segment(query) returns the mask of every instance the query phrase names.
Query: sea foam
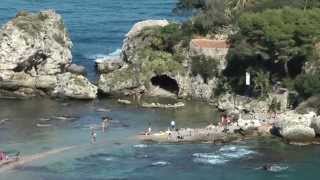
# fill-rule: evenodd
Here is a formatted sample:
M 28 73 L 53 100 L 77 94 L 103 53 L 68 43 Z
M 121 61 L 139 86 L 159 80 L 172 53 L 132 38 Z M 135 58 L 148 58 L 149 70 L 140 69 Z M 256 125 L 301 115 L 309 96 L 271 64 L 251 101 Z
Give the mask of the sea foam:
M 98 54 L 91 57 L 93 59 L 95 59 L 95 62 L 99 62 L 104 61 L 108 59 L 111 59 L 120 58 L 121 50 L 122 49 L 116 49 L 116 50 L 106 55 L 104 54 Z
M 194 153 L 192 156 L 194 157 L 193 161 L 197 163 L 208 164 L 216 165 L 217 164 L 223 164 L 235 159 L 240 159 L 249 156 L 250 154 L 254 154 L 255 152 L 245 147 L 241 146 L 224 146 L 215 152 L 211 153 Z
M 149 146 L 145 144 L 137 144 L 132 147 L 139 148 L 145 148 Z
M 171 164 L 169 162 L 165 161 L 158 161 L 153 163 L 152 162 L 152 166 L 165 166 Z

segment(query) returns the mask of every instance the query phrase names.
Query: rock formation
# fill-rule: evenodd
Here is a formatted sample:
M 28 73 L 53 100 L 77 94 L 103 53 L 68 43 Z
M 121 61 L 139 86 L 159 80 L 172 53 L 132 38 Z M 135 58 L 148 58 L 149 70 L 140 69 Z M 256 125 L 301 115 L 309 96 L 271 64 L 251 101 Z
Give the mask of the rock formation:
M 151 35 L 146 32 L 163 28 L 170 25 L 172 25 L 165 20 L 148 20 L 136 23 L 126 36 L 122 49 L 121 58 L 123 64 L 116 69 L 112 66 L 111 71 L 105 71 L 101 73 L 98 85 L 101 92 L 108 94 L 125 94 L 136 93 L 137 88 L 139 90 L 143 89 L 144 95 L 148 96 L 171 97 L 177 97 L 184 98 L 188 97 L 206 100 L 210 100 L 214 94 L 214 90 L 217 86 L 218 78 L 216 77 L 204 78 L 198 74 L 192 73 L 192 60 L 189 56 L 196 55 L 194 51 L 189 51 L 189 47 L 183 47 L 180 45 L 176 45 L 172 52 L 165 50 L 158 50 L 154 44 L 163 42 L 156 36 Z M 115 64 L 106 61 L 104 66 L 100 64 L 100 67 L 111 67 L 111 64 Z M 225 57 L 227 51 L 224 50 L 219 56 Z M 181 58 L 177 61 L 177 54 L 181 54 Z
M 275 125 L 276 128 L 279 129 L 279 132 L 282 137 L 291 143 L 301 143 L 306 144 L 311 143 L 314 139 L 316 135 L 316 130 L 318 133 L 318 126 L 317 121 L 314 121 L 317 119 L 316 114 L 312 112 L 307 114 L 302 115 L 297 113 L 293 111 L 287 111 L 286 113 L 280 114 L 278 118 L 279 120 Z
M 3 97 L 27 97 L 40 95 L 44 95 L 85 99 L 92 99 L 96 97 L 97 88 L 93 85 L 84 77 L 80 74 L 84 74 L 84 67 L 73 65 L 71 51 L 72 43 L 68 36 L 68 33 L 63 23 L 61 16 L 50 10 L 36 13 L 19 12 L 14 19 L 10 21 L 2 27 L 0 34 L 0 95 Z

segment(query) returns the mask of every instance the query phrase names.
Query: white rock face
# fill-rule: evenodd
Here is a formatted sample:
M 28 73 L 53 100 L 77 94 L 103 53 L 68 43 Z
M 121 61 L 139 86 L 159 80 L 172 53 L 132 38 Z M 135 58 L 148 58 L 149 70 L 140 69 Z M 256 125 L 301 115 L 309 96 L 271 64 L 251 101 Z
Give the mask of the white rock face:
M 52 94 L 52 90 L 60 83 L 60 75 L 69 70 L 77 70 L 76 73 L 80 73 L 81 66 L 71 65 L 72 57 L 71 52 L 72 44 L 62 20 L 62 17 L 51 10 L 35 13 L 19 12 L 16 17 L 7 23 L 1 28 L 0 35 L 0 95 L 5 96 L 11 93 L 13 96 L 17 95 L 17 97 L 20 95 L 24 96 L 40 94 Z M 90 94 L 97 92 L 92 88 L 88 88 L 82 87 L 83 92 L 78 91 L 76 96 L 66 92 L 65 96 L 74 98 L 83 97 L 89 94 L 88 98 L 96 97 Z M 92 90 L 89 92 L 85 91 L 87 90 Z M 82 97 L 80 94 L 83 93 Z
M 133 61 L 134 57 L 136 52 L 134 51 L 138 48 L 140 48 L 145 46 L 145 43 L 143 39 L 137 37 L 141 32 L 143 29 L 151 27 L 163 27 L 168 25 L 170 23 L 166 20 L 144 20 L 146 21 L 141 21 L 136 23 L 126 35 L 126 37 L 123 42 L 122 50 L 121 55 L 121 59 L 126 62 L 130 62 Z
M 144 20 L 146 21 L 141 21 L 136 23 L 126 35 L 127 38 L 130 38 L 135 36 L 141 32 L 144 28 L 151 27 L 159 26 L 162 27 L 166 26 L 170 23 L 166 20 Z

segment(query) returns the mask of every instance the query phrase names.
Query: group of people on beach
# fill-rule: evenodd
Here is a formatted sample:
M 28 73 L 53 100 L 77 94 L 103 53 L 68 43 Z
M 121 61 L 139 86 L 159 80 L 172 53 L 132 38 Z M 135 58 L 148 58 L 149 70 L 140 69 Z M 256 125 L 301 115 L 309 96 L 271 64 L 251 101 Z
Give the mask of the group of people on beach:
M 104 134 L 105 131 L 109 126 L 112 119 L 113 118 L 111 118 L 107 116 L 106 116 L 102 118 L 101 126 L 101 130 Z M 91 128 L 91 142 L 92 144 L 96 142 L 97 136 L 96 129 L 92 127 Z
M 0 163 L 2 162 L 6 162 L 12 160 L 19 160 L 20 158 L 20 152 L 17 152 L 16 155 L 11 157 L 12 156 L 10 156 L 5 152 L 0 150 Z
M 176 128 L 176 123 L 173 119 L 170 123 L 170 128 L 168 128 L 168 131 L 178 130 Z M 148 129 L 143 133 L 147 136 L 148 135 L 151 135 L 152 131 L 151 124 L 151 122 L 148 123 Z

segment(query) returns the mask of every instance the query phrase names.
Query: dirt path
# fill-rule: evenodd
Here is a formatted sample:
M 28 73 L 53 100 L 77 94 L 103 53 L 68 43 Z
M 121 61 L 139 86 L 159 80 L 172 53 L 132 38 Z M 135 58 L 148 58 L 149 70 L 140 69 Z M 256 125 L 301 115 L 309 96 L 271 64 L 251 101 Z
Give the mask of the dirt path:
M 48 151 L 32 155 L 28 156 L 20 157 L 22 158 L 18 161 L 13 162 L 7 165 L 5 165 L 2 167 L 0 167 L 0 173 L 16 168 L 16 167 L 24 165 L 33 161 L 48 157 L 48 156 L 64 152 L 72 149 L 76 147 L 77 146 L 69 146 L 67 147 L 66 147 L 55 149 Z

